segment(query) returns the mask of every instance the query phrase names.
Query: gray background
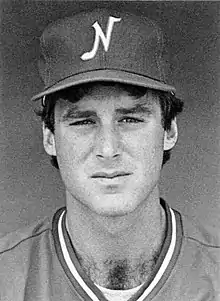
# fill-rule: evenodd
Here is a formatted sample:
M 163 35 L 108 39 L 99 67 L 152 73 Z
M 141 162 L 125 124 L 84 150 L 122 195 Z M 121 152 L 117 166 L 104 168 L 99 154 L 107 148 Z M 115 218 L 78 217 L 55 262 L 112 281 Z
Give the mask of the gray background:
M 169 81 L 177 87 L 177 95 L 185 100 L 185 109 L 179 120 L 179 141 L 172 154 L 171 160 L 165 167 L 162 173 L 161 186 L 161 195 L 175 208 L 196 220 L 208 226 L 220 228 L 220 207 L 219 203 L 220 191 L 220 125 L 219 78 L 220 62 L 219 58 L 220 6 L 217 2 L 178 2 L 126 2 L 119 1 L 110 3 L 122 10 L 126 8 L 132 11 L 140 11 L 158 22 L 165 32 L 167 48 L 170 54 L 171 64 L 171 72 Z M 92 1 L 85 2 L 79 1 L 8 1 L 1 1 L 1 96 L 0 125 L 1 129 L 0 144 L 0 189 L 0 232 L 4 233 L 28 224 L 44 216 L 52 214 L 57 208 L 64 205 L 64 190 L 58 172 L 50 165 L 49 158 L 43 150 L 40 120 L 34 114 L 35 105 L 30 101 L 30 97 L 44 88 L 37 72 L 37 60 L 39 53 L 39 43 L 38 39 L 45 26 L 51 21 L 86 8 L 90 8 L 100 6 L 98 2 Z M 108 6 L 110 2 L 103 2 L 102 6 Z

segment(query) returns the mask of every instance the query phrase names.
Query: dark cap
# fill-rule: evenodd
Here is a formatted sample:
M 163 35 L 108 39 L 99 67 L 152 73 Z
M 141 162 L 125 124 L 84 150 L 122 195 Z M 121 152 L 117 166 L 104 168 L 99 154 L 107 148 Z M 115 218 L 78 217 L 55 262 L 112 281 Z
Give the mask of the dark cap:
M 43 33 L 40 40 L 41 54 L 39 65 L 39 71 L 45 85 L 44 91 L 33 97 L 32 100 L 36 100 L 57 91 L 84 83 L 98 81 L 110 81 L 130 84 L 147 87 L 154 89 L 165 91 L 175 92 L 175 88 L 167 84 L 165 80 L 165 65 L 162 58 L 163 46 L 163 39 L 161 30 L 154 22 L 142 16 L 138 16 L 128 13 L 114 11 L 103 9 L 80 13 L 73 16 L 58 21 L 48 26 Z

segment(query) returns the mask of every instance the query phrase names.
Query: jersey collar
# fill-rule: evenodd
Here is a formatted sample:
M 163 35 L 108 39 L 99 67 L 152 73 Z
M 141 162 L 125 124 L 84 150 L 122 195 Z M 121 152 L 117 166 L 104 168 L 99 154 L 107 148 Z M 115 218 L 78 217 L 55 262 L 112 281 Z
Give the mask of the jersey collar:
M 150 283 L 146 282 L 128 301 L 142 301 L 150 299 L 157 294 L 166 281 L 174 266 L 179 254 L 182 241 L 182 231 L 179 213 L 170 208 L 165 201 L 161 199 L 161 204 L 166 212 L 166 236 L 156 265 L 154 270 L 154 274 Z M 84 300 L 101 301 L 107 300 L 102 293 L 94 283 L 90 279 L 82 269 L 78 260 L 69 235 L 67 231 L 65 222 L 66 216 L 66 208 L 62 208 L 54 215 L 53 226 L 53 233 L 57 255 L 64 271 L 68 277 L 72 284 L 74 289 L 82 296 Z

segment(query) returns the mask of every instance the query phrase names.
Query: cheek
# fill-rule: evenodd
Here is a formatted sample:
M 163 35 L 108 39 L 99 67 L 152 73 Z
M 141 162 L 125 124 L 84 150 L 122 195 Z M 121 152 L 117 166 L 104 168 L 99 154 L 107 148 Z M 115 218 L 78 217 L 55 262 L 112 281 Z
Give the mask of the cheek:
M 135 163 L 137 170 L 137 176 L 135 182 L 136 187 L 145 193 L 148 193 L 149 189 L 151 190 L 158 182 L 160 175 L 162 166 L 163 154 L 163 131 L 157 129 L 157 131 L 145 133 L 145 135 L 140 135 L 136 139 L 136 146 L 134 143 L 132 144 L 134 151 L 135 155 Z
M 91 148 L 91 143 L 90 139 L 86 139 L 82 137 L 78 137 L 77 135 L 74 135 L 69 131 L 56 130 L 55 139 L 56 149 L 58 162 L 62 167 L 63 165 L 67 168 L 71 168 L 72 165 L 76 168 L 85 160 L 89 153 Z
M 130 152 L 134 155 L 135 153 L 135 158 L 143 164 L 144 164 L 145 161 L 160 160 L 160 156 L 161 158 L 163 154 L 163 152 L 164 132 L 161 126 L 158 126 L 151 128 L 140 131 L 131 137 L 125 137 L 126 144 L 126 148 L 130 150 Z

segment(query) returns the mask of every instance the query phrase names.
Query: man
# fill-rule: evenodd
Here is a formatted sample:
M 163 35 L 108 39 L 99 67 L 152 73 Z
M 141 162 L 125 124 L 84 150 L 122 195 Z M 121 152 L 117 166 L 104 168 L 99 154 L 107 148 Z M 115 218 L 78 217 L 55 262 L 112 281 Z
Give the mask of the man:
M 21 230 L 6 236 L 1 242 L 0 253 L 1 274 L 0 287 L 1 300 L 41 300 L 46 301 L 53 300 L 117 300 L 218 300 L 220 290 L 219 279 L 219 259 L 220 249 L 216 237 L 212 237 L 206 232 L 195 227 L 175 210 L 171 209 L 165 201 L 160 198 L 158 184 L 162 167 L 169 158 L 171 150 L 176 143 L 178 135 L 176 117 L 182 110 L 182 102 L 175 97 L 175 88 L 165 82 L 162 55 L 163 46 L 161 32 L 155 23 L 146 18 L 126 13 L 104 10 L 94 10 L 60 20 L 46 28 L 41 38 L 42 57 L 39 66 L 41 75 L 45 83 L 44 91 L 35 96 L 32 100 L 42 100 L 43 110 L 39 113 L 43 121 L 43 140 L 45 151 L 51 156 L 53 164 L 59 169 L 66 191 L 66 207 L 61 209 L 54 215 L 53 220 L 47 219 L 27 229 Z

